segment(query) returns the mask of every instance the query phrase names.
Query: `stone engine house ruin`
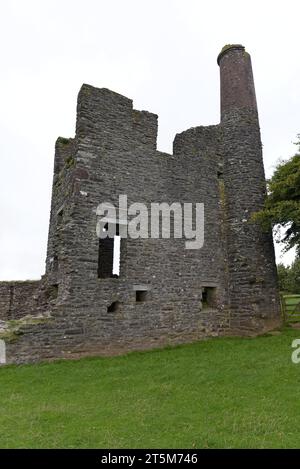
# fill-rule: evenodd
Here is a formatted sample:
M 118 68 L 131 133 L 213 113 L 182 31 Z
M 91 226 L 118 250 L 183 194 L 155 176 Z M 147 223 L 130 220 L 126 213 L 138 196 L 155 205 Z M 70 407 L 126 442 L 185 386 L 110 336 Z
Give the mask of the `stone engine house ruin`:
M 171 155 L 156 150 L 157 115 L 133 109 L 132 100 L 109 90 L 83 85 L 78 95 L 76 133 L 73 139 L 58 138 L 56 143 L 50 224 L 45 274 L 40 281 L 0 282 L 0 363 L 23 363 L 49 359 L 120 353 L 192 341 L 210 336 L 229 335 L 255 335 L 272 329 L 280 324 L 280 306 L 272 236 L 251 221 L 251 215 L 263 206 L 266 191 L 259 123 L 250 56 L 241 45 L 224 46 L 218 57 L 221 86 L 221 124 L 195 127 L 176 135 Z M 127 194 L 128 203 L 174 202 L 205 203 L 205 246 L 197 250 L 184 249 L 185 239 L 120 239 L 120 275 L 112 275 L 114 239 L 104 242 L 96 236 L 96 209 L 99 203 L 109 201 L 117 206 L 119 194 Z M 120 219 L 111 221 L 118 225 Z

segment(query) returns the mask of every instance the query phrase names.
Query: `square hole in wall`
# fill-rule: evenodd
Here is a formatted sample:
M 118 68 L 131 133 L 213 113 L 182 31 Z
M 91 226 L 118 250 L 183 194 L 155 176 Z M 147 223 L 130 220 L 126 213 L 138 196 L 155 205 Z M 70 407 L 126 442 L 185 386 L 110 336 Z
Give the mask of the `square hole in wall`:
M 147 296 L 148 292 L 147 290 L 136 290 L 136 302 L 145 302 L 147 300 Z
M 107 308 L 107 312 L 111 313 L 114 312 L 119 312 L 121 307 L 121 303 L 119 301 L 115 301 L 111 303 Z
M 204 286 L 202 289 L 202 302 L 203 308 L 212 308 L 216 307 L 216 287 L 208 287 Z

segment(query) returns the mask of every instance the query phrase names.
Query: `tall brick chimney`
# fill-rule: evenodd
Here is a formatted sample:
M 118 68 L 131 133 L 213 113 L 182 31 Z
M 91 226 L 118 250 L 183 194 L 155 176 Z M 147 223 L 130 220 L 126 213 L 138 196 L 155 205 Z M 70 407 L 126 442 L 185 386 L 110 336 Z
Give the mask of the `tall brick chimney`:
M 229 300 L 231 315 L 231 328 L 233 332 L 253 328 L 260 329 L 276 327 L 280 317 L 275 258 L 271 230 L 267 233 L 263 232 L 260 226 L 252 221 L 252 215 L 263 207 L 266 194 L 266 186 L 262 154 L 262 148 L 252 67 L 250 56 L 242 45 L 235 44 L 224 46 L 217 60 L 220 67 L 221 97 L 221 116 L 223 167 L 222 183 L 224 188 L 225 206 L 225 228 L 227 240 Z
M 257 107 L 254 83 L 252 69 L 251 58 L 242 45 L 236 44 L 224 46 L 217 59 L 217 61 L 220 67 L 221 103 L 221 120 L 226 119 L 227 114 L 231 115 L 234 110 L 242 109 L 255 110 L 257 111 Z

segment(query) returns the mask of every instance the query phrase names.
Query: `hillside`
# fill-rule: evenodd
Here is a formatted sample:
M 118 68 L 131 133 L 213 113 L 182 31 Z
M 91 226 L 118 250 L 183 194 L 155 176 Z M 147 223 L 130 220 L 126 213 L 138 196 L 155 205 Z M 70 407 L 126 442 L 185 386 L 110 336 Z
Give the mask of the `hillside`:
M 0 369 L 0 400 L 1 404 L 0 423 L 0 448 L 6 448 L 127 448 L 134 447 L 166 448 L 193 447 L 198 448 L 251 447 L 299 447 L 300 441 L 299 400 L 300 365 L 291 363 L 292 340 L 300 336 L 300 331 L 287 329 L 281 335 L 260 337 L 255 339 L 213 339 L 189 345 L 155 351 L 110 358 L 95 358 L 35 365 L 4 367 Z

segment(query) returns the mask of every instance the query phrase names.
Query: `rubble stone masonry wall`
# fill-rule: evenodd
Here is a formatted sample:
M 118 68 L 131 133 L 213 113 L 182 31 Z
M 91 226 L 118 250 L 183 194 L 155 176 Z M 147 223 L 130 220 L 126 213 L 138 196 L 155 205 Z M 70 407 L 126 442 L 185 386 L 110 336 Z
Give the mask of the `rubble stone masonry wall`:
M 224 48 L 218 59 L 221 75 L 221 123 L 213 126 L 192 128 L 175 136 L 172 155 L 156 150 L 157 116 L 148 112 L 135 110 L 130 99 L 109 90 L 83 85 L 78 96 L 75 139 L 59 138 L 56 143 L 52 199 L 45 275 L 40 282 L 0 283 L 0 320 L 21 319 L 16 331 L 7 327 L 0 337 L 6 342 L 7 363 L 23 363 L 58 358 L 72 358 L 87 355 L 108 355 L 192 341 L 211 336 L 260 334 L 280 325 L 280 310 L 272 236 L 251 221 L 251 214 L 261 208 L 266 194 L 259 125 L 250 57 L 239 44 Z M 100 247 L 96 231 L 98 205 L 104 201 L 119 206 L 119 195 L 127 195 L 127 204 L 144 203 L 150 209 L 151 202 L 166 203 L 203 203 L 205 212 L 204 247 L 193 250 L 185 249 L 185 239 L 121 239 L 120 276 L 107 276 L 112 246 Z M 28 322 L 21 321 L 28 314 L 37 317 Z M 122 213 L 111 223 L 121 224 Z

